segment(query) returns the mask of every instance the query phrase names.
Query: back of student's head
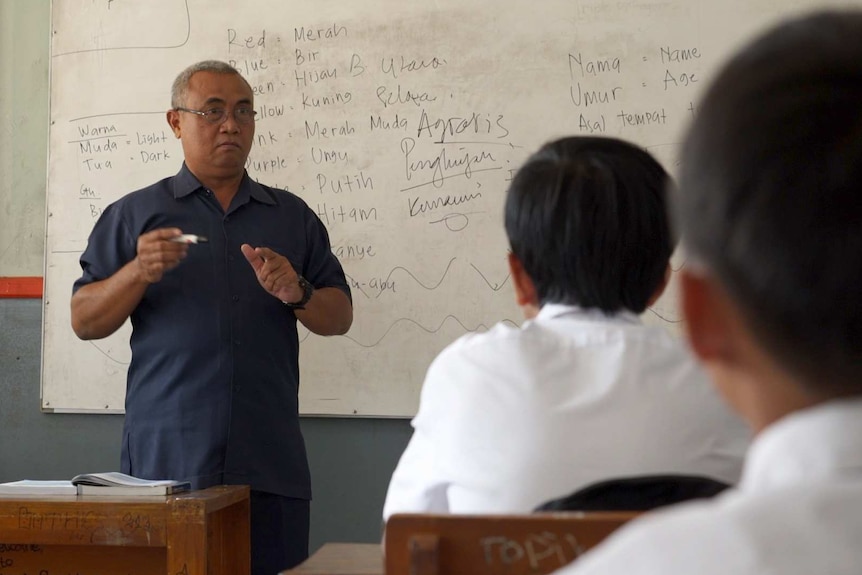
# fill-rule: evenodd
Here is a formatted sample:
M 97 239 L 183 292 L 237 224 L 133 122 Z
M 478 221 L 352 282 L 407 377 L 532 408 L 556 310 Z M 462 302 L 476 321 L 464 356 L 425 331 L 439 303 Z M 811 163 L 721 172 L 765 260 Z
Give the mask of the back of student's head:
M 511 182 L 505 205 L 505 226 L 512 251 L 534 283 L 540 304 L 563 303 L 610 312 L 626 309 L 640 314 L 663 282 L 673 246 L 666 209 L 667 173 L 652 156 L 640 148 L 617 139 L 589 137 L 570 137 L 548 143 L 530 157 Z
M 726 65 L 707 92 L 683 146 L 682 167 L 676 210 L 685 244 L 693 264 L 699 263 L 719 282 L 743 314 L 746 325 L 763 348 L 811 390 L 832 395 L 862 392 L 862 12 L 817 14 L 780 25 L 748 46 Z

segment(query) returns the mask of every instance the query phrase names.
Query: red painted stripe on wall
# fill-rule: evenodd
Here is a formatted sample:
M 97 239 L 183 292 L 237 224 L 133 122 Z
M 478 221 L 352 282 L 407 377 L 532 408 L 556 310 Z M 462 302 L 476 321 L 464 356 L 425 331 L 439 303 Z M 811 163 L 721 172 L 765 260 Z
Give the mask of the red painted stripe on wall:
M 43 297 L 43 277 L 0 277 L 0 298 L 30 298 L 39 299 Z

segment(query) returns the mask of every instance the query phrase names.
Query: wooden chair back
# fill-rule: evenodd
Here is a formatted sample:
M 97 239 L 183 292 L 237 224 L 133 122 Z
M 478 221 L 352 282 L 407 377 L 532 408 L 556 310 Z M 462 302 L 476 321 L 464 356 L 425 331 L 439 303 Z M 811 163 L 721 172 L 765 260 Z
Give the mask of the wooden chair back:
M 549 573 L 569 563 L 598 543 L 623 524 L 639 514 L 629 512 L 557 512 L 517 515 L 470 515 L 398 514 L 391 516 L 386 525 L 385 540 L 385 575 L 455 575 L 459 574 L 480 575 L 541 575 Z

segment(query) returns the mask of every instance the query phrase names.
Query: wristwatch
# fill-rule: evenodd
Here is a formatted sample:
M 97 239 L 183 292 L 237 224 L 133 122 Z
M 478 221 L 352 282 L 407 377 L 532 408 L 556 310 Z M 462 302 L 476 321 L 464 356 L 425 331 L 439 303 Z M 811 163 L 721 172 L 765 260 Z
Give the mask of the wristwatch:
M 302 276 L 298 276 L 298 285 L 303 291 L 303 296 L 298 302 L 290 302 L 282 301 L 289 309 L 296 310 L 301 310 L 305 309 L 305 306 L 311 298 L 315 289 L 313 285 Z

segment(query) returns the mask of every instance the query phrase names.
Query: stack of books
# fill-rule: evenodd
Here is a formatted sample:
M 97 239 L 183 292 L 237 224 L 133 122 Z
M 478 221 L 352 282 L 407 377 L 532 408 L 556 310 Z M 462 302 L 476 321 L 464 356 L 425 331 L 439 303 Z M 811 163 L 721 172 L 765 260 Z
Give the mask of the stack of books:
M 77 495 L 77 487 L 67 480 L 21 480 L 4 483 L 0 483 L 0 496 L 7 495 Z
M 78 474 L 69 481 L 63 480 L 23 480 L 4 483 L 0 483 L 0 496 L 5 495 L 99 495 L 122 496 L 165 496 L 190 490 L 190 483 L 185 481 L 167 480 L 152 480 L 142 479 L 118 472 Z
M 171 480 L 147 480 L 116 472 L 103 472 L 78 475 L 72 478 L 71 483 L 76 486 L 78 495 L 168 495 L 190 490 L 190 482 Z

